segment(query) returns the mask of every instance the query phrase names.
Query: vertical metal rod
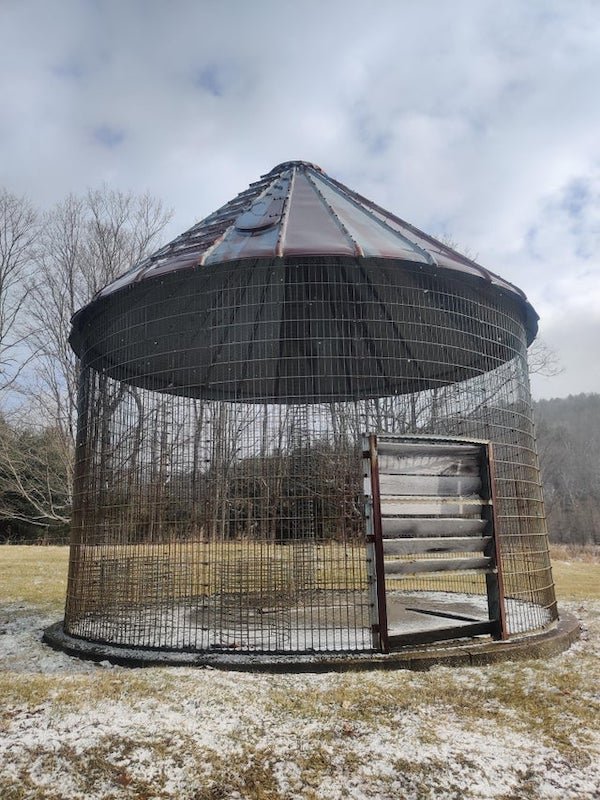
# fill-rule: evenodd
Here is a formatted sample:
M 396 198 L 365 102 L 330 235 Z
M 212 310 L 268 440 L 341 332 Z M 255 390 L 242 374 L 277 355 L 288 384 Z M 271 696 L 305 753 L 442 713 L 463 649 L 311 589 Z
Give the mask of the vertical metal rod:
M 375 567 L 379 625 L 379 637 L 381 650 L 385 653 L 389 652 L 389 645 L 385 581 L 381 515 L 381 510 L 377 448 L 377 438 L 375 434 L 369 434 L 369 447 L 373 504 L 373 527 Z
M 87 494 L 89 490 L 89 414 L 90 392 L 89 382 L 91 378 L 90 371 L 80 365 L 78 378 L 77 399 L 78 425 L 76 437 L 73 485 L 73 506 L 70 535 L 70 553 L 67 583 L 66 610 L 66 616 L 70 614 L 70 606 L 77 603 L 76 597 L 82 590 L 76 586 L 81 585 L 84 572 L 82 561 L 82 547 L 84 540 L 83 532 L 85 521 L 85 511 L 84 507 L 87 503 Z
M 371 627 L 371 642 L 374 649 L 380 649 L 378 600 L 377 595 L 377 578 L 375 566 L 375 550 L 373 528 L 373 518 L 374 514 L 373 506 L 371 464 L 368 436 L 364 435 L 362 442 L 363 486 L 364 515 L 367 573 L 369 604 L 369 619 Z
M 491 441 L 486 448 L 487 453 L 486 466 L 487 478 L 491 503 L 491 518 L 493 529 L 492 545 L 493 549 L 492 555 L 496 571 L 494 576 L 488 576 L 495 578 L 497 597 L 499 632 L 497 637 L 505 641 L 508 637 L 508 633 L 506 619 L 505 600 L 501 554 L 498 541 L 497 518 L 496 501 L 497 503 L 495 472 L 495 465 L 493 447 Z M 488 588 L 488 598 L 489 596 L 489 586 Z

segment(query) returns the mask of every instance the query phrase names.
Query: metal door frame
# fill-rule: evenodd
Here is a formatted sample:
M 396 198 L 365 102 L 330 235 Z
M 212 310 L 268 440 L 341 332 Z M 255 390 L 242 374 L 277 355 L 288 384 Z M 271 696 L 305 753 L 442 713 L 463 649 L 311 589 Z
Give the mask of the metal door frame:
M 486 633 L 497 639 L 508 639 L 505 608 L 501 558 L 497 538 L 495 469 L 492 442 L 455 437 L 408 435 L 366 434 L 363 438 L 364 509 L 367 555 L 367 568 L 370 596 L 372 640 L 373 648 L 387 654 L 396 644 L 421 644 Z M 482 519 L 486 521 L 484 539 L 492 538 L 482 551 L 489 564 L 485 570 L 489 621 L 390 638 L 388 627 L 384 550 L 378 454 L 379 439 L 389 442 L 416 443 L 433 445 L 463 444 L 482 447 L 480 474 L 482 485 Z

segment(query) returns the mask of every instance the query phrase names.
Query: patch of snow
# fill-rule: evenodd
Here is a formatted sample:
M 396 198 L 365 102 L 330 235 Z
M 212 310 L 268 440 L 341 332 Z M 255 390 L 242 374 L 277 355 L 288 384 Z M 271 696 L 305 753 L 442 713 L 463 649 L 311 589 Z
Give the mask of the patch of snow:
M 0 615 L 0 679 L 23 682 L 46 678 L 49 695 L 40 703 L 6 699 L 0 708 L 0 796 L 12 782 L 27 785 L 22 794 L 88 800 L 141 796 L 187 800 L 200 796 L 247 800 L 258 792 L 238 783 L 245 770 L 259 782 L 263 773 L 270 774 L 280 796 L 300 800 L 310 792 L 324 800 L 448 799 L 481 800 L 531 796 L 544 800 L 590 800 L 600 797 L 600 730 L 591 730 L 570 749 L 556 741 L 531 734 L 520 718 L 493 696 L 495 689 L 518 679 L 521 692 L 534 698 L 537 691 L 560 691 L 555 678 L 585 669 L 573 703 L 599 703 L 600 602 L 560 605 L 581 616 L 590 636 L 548 662 L 499 663 L 485 667 L 437 667 L 428 673 L 386 672 L 303 674 L 233 673 L 185 667 L 136 670 L 81 661 L 42 645 L 41 632 L 55 617 L 31 607 L 7 606 Z M 421 694 L 449 684 L 458 698 L 476 689 L 483 697 L 481 715 L 474 719 L 439 701 L 422 702 Z M 380 716 L 368 714 L 370 693 L 379 698 L 389 695 L 390 704 Z M 74 696 L 65 704 L 55 692 L 71 687 Z M 359 697 L 364 713 L 354 708 Z M 404 699 L 395 707 L 393 697 Z
M 364 652 L 372 649 L 371 630 L 360 603 L 346 615 L 335 605 L 297 607 L 271 614 L 249 608 L 231 607 L 227 614 L 216 616 L 206 599 L 204 607 L 193 610 L 185 604 L 167 607 L 139 606 L 133 609 L 107 608 L 102 614 L 89 612 L 71 625 L 70 633 L 85 640 L 97 640 L 122 647 L 164 648 L 172 650 L 229 653 L 283 653 Z M 453 623 L 451 618 L 430 614 L 430 609 L 462 615 L 480 621 L 489 620 L 487 597 L 473 594 L 429 591 L 408 593 L 388 592 L 390 635 L 405 634 L 446 627 Z M 522 600 L 507 597 L 505 604 L 509 630 L 514 635 L 538 630 L 552 622 L 548 610 Z M 429 609 L 421 614 L 414 604 Z

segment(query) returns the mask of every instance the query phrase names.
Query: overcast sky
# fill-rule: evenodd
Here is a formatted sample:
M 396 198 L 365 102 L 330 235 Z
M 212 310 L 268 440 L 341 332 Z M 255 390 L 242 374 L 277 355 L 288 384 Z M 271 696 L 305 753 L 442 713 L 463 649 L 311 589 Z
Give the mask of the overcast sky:
M 0 184 L 44 207 L 103 183 L 133 192 L 151 191 L 175 211 L 169 234 L 175 236 L 218 207 L 279 162 L 295 158 L 316 162 L 328 173 L 431 234 L 449 235 L 489 268 L 523 288 L 541 317 L 541 337 L 557 351 L 565 370 L 561 376 L 533 381 L 537 398 L 600 390 L 600 1 L 399 0 L 395 2 L 230 0 L 0 0 Z

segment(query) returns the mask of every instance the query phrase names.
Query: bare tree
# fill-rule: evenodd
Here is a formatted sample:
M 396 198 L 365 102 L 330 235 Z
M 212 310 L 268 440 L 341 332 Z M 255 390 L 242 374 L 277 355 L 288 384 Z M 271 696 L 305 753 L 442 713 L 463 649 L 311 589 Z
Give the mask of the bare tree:
M 0 189 L 0 390 L 13 385 L 24 364 L 25 356 L 23 344 L 25 335 L 21 318 L 28 291 L 27 280 L 33 244 L 38 230 L 38 222 L 36 212 L 25 198 L 16 196 L 4 189 Z
M 68 342 L 71 318 L 76 311 L 88 302 L 99 289 L 133 266 L 159 244 L 159 239 L 171 216 L 160 201 L 146 194 L 140 196 L 103 187 L 81 197 L 71 196 L 44 216 L 35 243 L 32 271 L 19 298 L 19 310 L 26 309 L 27 324 L 22 327 L 30 363 L 20 376 L 19 387 L 22 402 L 19 415 L 20 425 L 13 423 L 0 449 L 0 475 L 11 496 L 20 495 L 34 525 L 61 523 L 69 517 L 72 487 L 71 483 L 76 428 L 78 364 Z M 51 442 L 51 447 L 39 447 L 38 453 L 29 452 L 28 463 L 36 467 L 26 469 L 17 451 L 23 430 L 35 431 L 39 439 L 31 438 L 31 447 L 40 444 L 42 434 Z M 57 495 L 55 477 L 64 475 L 65 491 Z M 35 217 L 30 217 L 29 228 L 33 226 Z M 24 279 L 24 266 L 18 276 Z M 42 481 L 45 467 L 47 479 Z M 26 475 L 33 476 L 28 484 Z
M 46 216 L 36 255 L 36 280 L 31 287 L 28 306 L 31 343 L 35 353 L 35 378 L 39 410 L 47 415 L 49 423 L 59 428 L 68 443 L 74 442 L 76 422 L 76 393 L 78 365 L 68 342 L 71 319 L 75 312 L 89 301 L 99 289 L 133 266 L 158 244 L 158 239 L 171 217 L 160 201 L 146 194 L 141 197 L 104 188 L 88 192 L 84 197 L 70 196 Z
M 69 480 L 62 457 L 62 444 L 59 431 L 50 428 L 37 432 L 28 427 L 22 428 L 16 424 L 9 425 L 0 419 L 0 522 L 8 521 L 14 525 L 32 530 L 36 529 L 63 528 L 69 521 L 70 505 Z
M 534 405 L 541 468 L 551 540 L 564 543 L 591 544 L 600 544 L 600 432 L 600 394 L 581 394 L 564 398 L 537 401 Z
M 537 338 L 530 346 L 528 350 L 528 362 L 530 374 L 538 374 L 547 377 L 554 377 L 564 372 L 564 367 L 560 362 L 558 355 L 543 339 Z

